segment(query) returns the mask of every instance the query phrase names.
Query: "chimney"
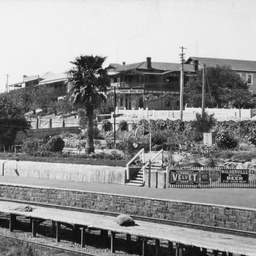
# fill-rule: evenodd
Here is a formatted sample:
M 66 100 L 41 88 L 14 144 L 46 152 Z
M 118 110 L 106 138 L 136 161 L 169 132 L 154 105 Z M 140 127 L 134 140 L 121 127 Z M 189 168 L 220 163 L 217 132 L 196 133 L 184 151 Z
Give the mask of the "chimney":
M 194 71 L 198 71 L 199 62 L 198 64 L 198 62 L 200 61 L 196 60 L 193 60 L 194 67 Z
M 147 69 L 151 69 L 152 68 L 151 61 L 151 57 L 147 57 L 146 59 L 147 63 Z
M 124 62 L 121 64 L 125 65 L 127 63 Z

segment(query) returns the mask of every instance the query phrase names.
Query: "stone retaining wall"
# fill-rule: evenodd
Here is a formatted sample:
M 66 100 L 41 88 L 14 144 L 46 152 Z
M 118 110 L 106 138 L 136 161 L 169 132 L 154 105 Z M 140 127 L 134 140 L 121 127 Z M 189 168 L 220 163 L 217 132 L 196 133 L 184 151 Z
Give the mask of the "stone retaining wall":
M 228 228 L 237 230 L 250 231 L 256 232 L 256 210 L 252 209 L 228 207 L 216 205 L 211 205 L 196 203 L 184 202 L 137 197 L 82 191 L 76 191 L 48 188 L 43 188 L 15 185 L 8 185 L 0 184 L 0 197 L 20 200 L 35 201 L 35 202 L 48 203 L 59 205 L 93 209 L 118 213 L 124 213 L 132 215 L 146 216 L 160 219 L 164 219 L 189 223 L 193 223 L 217 227 Z
M 51 179 L 56 179 L 89 182 L 104 183 L 121 184 L 125 184 L 125 167 L 102 166 L 90 165 L 67 164 L 55 163 L 40 162 L 18 161 L 8 161 L 0 160 L 0 176 L 10 176 L 31 177 Z

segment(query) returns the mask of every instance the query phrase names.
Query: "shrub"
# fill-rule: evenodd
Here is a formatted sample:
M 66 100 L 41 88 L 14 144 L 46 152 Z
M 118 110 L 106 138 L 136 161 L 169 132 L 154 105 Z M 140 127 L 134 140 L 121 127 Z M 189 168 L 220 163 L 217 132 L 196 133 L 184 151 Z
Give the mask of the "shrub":
M 111 130 L 111 124 L 109 120 L 105 119 L 102 121 L 102 130 L 106 132 Z
M 256 130 L 253 130 L 253 131 L 249 133 L 248 138 L 248 140 L 251 144 L 256 145 Z
M 121 120 L 119 124 L 119 129 L 122 131 L 127 131 L 128 129 L 128 124 L 126 120 Z
M 109 149 L 113 149 L 114 147 L 114 141 L 112 140 L 106 140 L 106 148 Z
M 23 142 L 22 149 L 26 154 L 31 154 L 35 152 L 39 149 L 40 145 L 40 141 L 38 139 L 34 138 L 29 138 L 27 139 Z
M 220 149 L 233 149 L 237 147 L 238 146 L 238 142 L 235 138 L 234 135 L 229 132 L 225 131 L 221 131 L 223 132 L 218 133 L 216 137 L 216 141 L 217 145 Z
M 194 139 L 196 141 L 200 140 L 204 137 L 202 136 L 201 138 L 200 134 L 209 132 L 214 125 L 215 125 L 216 121 L 215 117 L 214 119 L 214 114 L 210 115 L 209 115 L 206 113 L 205 113 L 202 115 L 201 116 L 198 112 L 196 115 L 196 120 L 192 121 L 192 127 L 193 127 L 195 131 L 194 136 L 195 136 Z
M 46 149 L 47 151 L 54 152 L 62 152 L 63 148 L 64 148 L 65 144 L 64 140 L 59 136 L 53 136 L 55 137 L 51 137 L 49 141 L 47 142 L 45 150 Z

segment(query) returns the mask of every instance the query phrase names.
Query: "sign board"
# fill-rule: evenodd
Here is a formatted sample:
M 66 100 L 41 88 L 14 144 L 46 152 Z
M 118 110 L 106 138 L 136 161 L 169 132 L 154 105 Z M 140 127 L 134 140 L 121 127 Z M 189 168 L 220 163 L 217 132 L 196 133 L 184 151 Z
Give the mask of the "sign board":
M 248 183 L 249 181 L 249 170 L 247 169 L 231 169 L 233 170 L 226 169 L 222 169 L 221 172 L 221 183 Z
M 170 183 L 173 184 L 194 185 L 192 184 L 196 185 L 199 184 L 199 171 L 187 170 L 175 170 L 170 172 Z
M 210 184 L 210 172 L 206 170 L 200 172 L 201 182 L 199 183 L 204 184 Z

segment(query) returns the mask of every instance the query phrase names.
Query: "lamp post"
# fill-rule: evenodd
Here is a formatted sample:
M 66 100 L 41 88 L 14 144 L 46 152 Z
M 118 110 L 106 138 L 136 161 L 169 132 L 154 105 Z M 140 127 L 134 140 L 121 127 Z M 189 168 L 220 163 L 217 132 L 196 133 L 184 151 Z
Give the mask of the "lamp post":
M 148 134 L 149 132 L 149 148 L 150 158 L 151 160 L 151 156 L 152 140 L 152 134 L 151 123 L 149 123 L 149 131 L 147 134 L 147 132 L 145 133 L 144 129 L 144 125 L 141 125 L 136 129 L 135 134 L 135 138 L 137 139 L 139 135 L 144 135 Z

